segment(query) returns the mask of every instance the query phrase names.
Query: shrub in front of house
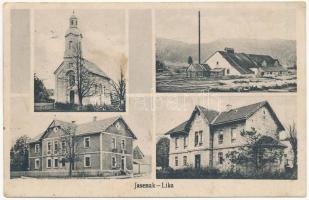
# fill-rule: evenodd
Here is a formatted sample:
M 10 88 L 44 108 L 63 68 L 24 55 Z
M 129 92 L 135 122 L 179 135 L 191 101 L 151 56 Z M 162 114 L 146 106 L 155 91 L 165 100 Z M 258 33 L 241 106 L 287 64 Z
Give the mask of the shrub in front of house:
M 156 178 L 159 179 L 297 179 L 297 178 L 296 174 L 292 171 L 280 172 L 279 171 L 271 172 L 267 171 L 259 173 L 255 173 L 245 174 L 238 171 L 233 170 L 220 172 L 220 170 L 215 168 L 208 168 L 210 167 L 198 169 L 191 168 L 179 169 L 175 170 L 169 167 L 164 169 L 158 170 L 156 170 Z

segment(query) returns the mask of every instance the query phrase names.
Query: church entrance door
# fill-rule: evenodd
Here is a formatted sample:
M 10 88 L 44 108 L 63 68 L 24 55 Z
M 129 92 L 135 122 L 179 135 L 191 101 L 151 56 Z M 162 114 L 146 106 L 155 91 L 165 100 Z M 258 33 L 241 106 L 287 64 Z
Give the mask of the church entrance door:
M 74 98 L 75 94 L 74 96 L 74 91 L 70 91 L 70 104 L 74 104 Z

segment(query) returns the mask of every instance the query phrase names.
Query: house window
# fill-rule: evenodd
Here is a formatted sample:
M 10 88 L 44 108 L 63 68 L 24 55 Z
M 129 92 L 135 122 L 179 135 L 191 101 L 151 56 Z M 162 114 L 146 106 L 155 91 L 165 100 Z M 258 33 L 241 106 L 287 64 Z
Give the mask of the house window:
M 39 153 L 40 151 L 40 144 L 35 144 L 35 153 Z
M 54 141 L 54 154 L 57 154 L 58 148 L 58 141 Z
M 116 149 L 116 138 L 112 138 L 112 149 Z
M 230 69 L 227 69 L 227 74 L 230 74 Z
M 263 119 L 267 118 L 266 117 L 266 113 L 264 109 L 263 111 Z
M 66 153 L 66 143 L 67 142 L 63 141 L 61 143 L 61 148 L 63 153 Z
M 183 165 L 186 166 L 187 166 L 187 156 L 183 156 Z
M 231 128 L 231 143 L 234 143 L 236 140 L 236 128 Z
M 90 137 L 84 137 L 84 148 L 89 148 L 90 146 Z
M 35 169 L 39 169 L 40 167 L 40 159 L 35 159 Z
M 58 158 L 54 158 L 54 168 L 58 168 L 58 164 L 60 164 L 58 162 Z
M 117 162 L 116 161 L 116 157 L 112 157 L 112 167 L 116 167 Z
M 224 136 L 223 135 L 223 131 L 221 130 L 218 136 L 218 144 L 223 144 Z
M 48 142 L 47 145 L 47 154 L 51 154 L 52 143 L 50 142 Z
M 199 145 L 202 145 L 203 142 L 201 141 L 203 141 L 202 136 L 203 131 L 199 131 Z
M 194 138 L 195 143 L 194 141 L 195 147 L 196 145 L 197 147 L 199 140 L 198 132 L 195 132 L 195 140 Z
M 125 150 L 125 140 L 123 138 L 121 141 L 121 149 L 124 150 Z
M 220 152 L 218 154 L 218 160 L 219 164 L 223 164 L 224 159 L 223 158 L 223 154 L 224 153 Z
M 186 135 L 184 138 L 184 147 L 185 149 L 188 145 L 188 137 Z
M 175 166 L 178 166 L 178 157 L 176 155 L 175 160 Z
M 65 158 L 62 158 L 61 161 L 61 166 L 64 167 L 65 167 Z
M 218 62 L 217 60 L 216 65 L 219 65 L 219 61 Z
M 91 165 L 90 155 L 85 155 L 84 158 L 84 167 L 90 167 Z
M 51 168 L 52 164 L 52 162 L 51 158 L 48 158 L 47 161 L 47 168 Z
M 178 138 L 175 138 L 175 147 L 177 150 L 178 146 Z

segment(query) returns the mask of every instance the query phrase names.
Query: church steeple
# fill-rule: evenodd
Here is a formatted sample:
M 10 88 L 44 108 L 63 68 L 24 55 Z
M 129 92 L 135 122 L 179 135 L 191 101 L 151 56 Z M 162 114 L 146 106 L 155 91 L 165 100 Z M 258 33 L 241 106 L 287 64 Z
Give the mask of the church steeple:
M 77 48 L 81 50 L 81 43 L 82 35 L 79 30 L 77 26 L 78 24 L 78 19 L 75 15 L 74 10 L 73 13 L 69 19 L 69 27 L 65 35 L 65 47 L 64 58 L 68 58 L 69 59 L 75 56 L 77 52 Z
M 74 15 L 74 11 L 73 9 L 73 13 L 71 17 L 70 18 L 70 28 L 77 28 L 77 24 L 78 20 L 76 16 Z

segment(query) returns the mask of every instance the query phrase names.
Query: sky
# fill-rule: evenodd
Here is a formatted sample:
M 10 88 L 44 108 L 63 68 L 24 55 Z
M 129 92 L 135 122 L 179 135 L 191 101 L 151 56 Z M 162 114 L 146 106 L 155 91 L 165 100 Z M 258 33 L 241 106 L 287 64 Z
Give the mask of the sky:
M 206 43 L 221 39 L 237 38 L 256 39 L 284 39 L 295 40 L 296 36 L 296 18 L 295 9 L 287 7 L 284 3 L 279 6 L 252 6 L 255 4 L 247 4 L 240 7 L 239 5 L 227 4 L 230 6 L 217 6 L 201 9 L 201 42 Z M 198 43 L 198 10 L 168 9 L 164 10 L 156 10 L 155 15 L 156 33 L 156 37 L 172 39 L 188 43 Z
M 127 60 L 127 49 L 125 17 L 125 10 L 97 10 L 93 9 L 91 10 L 74 10 L 75 14 L 78 19 L 78 27 L 83 35 L 82 43 L 83 53 L 85 58 L 93 62 L 105 72 L 110 77 L 116 81 L 120 76 L 120 65 Z M 47 88 L 54 88 L 54 76 L 53 72 L 56 70 L 63 60 L 64 52 L 64 36 L 66 31 L 69 27 L 69 19 L 73 11 L 65 9 L 53 9 L 49 10 L 44 9 L 34 10 L 33 19 L 34 24 L 33 26 L 34 58 L 34 72 L 42 79 Z
M 149 108 L 151 102 L 149 96 L 147 99 L 146 97 L 142 99 L 144 106 L 140 106 L 139 104 L 136 104 L 137 100 L 136 98 L 129 98 L 129 107 L 128 105 L 129 112 L 123 113 L 105 113 L 101 112 L 91 113 L 72 113 L 60 112 L 56 113 L 42 112 L 32 112 L 33 108 L 30 103 L 29 98 L 25 97 L 15 97 L 11 99 L 11 109 L 10 134 L 11 134 L 10 141 L 12 146 L 16 139 L 21 136 L 26 135 L 33 138 L 45 131 L 51 122 L 56 119 L 68 122 L 74 121 L 78 124 L 84 123 L 92 121 L 94 116 L 97 116 L 97 120 L 104 119 L 109 117 L 121 115 L 124 119 L 137 138 L 134 142 L 134 148 L 137 144 L 145 155 L 151 155 L 152 151 L 149 147 L 152 143 L 153 128 L 152 127 L 153 119 L 152 121 L 153 116 L 152 112 Z
M 181 95 L 173 97 L 157 97 L 156 102 L 156 135 L 162 135 L 171 129 L 175 127 L 184 121 L 188 120 L 195 106 L 196 105 L 200 105 L 213 110 L 222 111 L 226 110 L 226 105 L 228 104 L 232 105 L 232 108 L 235 108 L 255 103 L 266 100 L 268 101 L 282 124 L 286 127 L 289 125 L 293 124 L 294 120 L 297 119 L 297 102 L 296 95 L 278 95 L 274 96 L 266 95 L 268 96 L 260 95 L 241 96 L 238 94 L 234 95 L 232 94 L 228 94 L 229 96 L 224 95 L 212 96 L 213 97 L 205 96 L 201 96 L 194 98 L 187 96 Z

